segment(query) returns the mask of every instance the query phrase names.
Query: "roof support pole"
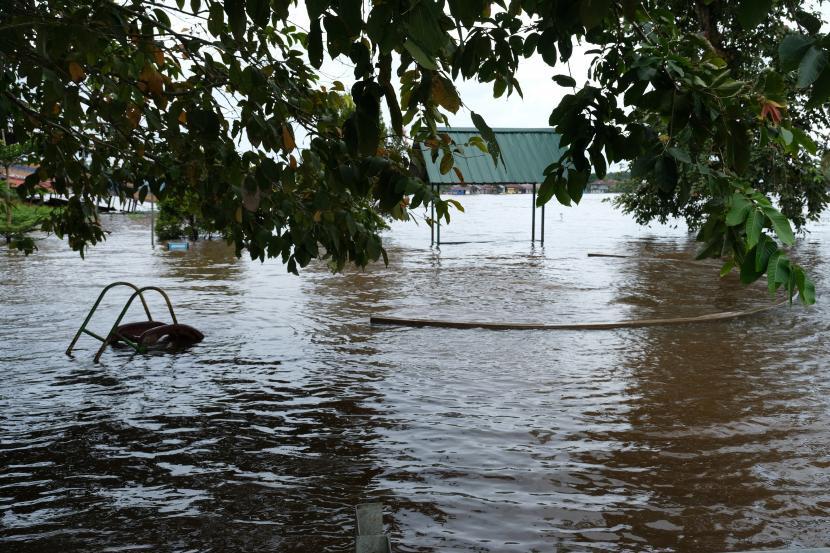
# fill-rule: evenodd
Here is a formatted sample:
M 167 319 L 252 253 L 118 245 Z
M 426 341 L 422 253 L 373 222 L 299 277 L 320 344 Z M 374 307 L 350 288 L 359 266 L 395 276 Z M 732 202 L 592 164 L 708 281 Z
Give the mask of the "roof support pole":
M 436 240 L 436 244 L 440 249 L 441 227 L 441 220 L 439 215 L 437 222 Z M 437 183 L 436 185 L 437 193 L 440 200 L 440 183 Z
M 431 241 L 430 246 L 434 245 L 435 241 L 435 206 L 434 201 L 431 204 L 431 218 L 432 224 L 430 224 L 431 237 Z M 435 190 L 435 185 L 431 183 L 431 189 L 434 196 Z
M 535 241 L 535 236 L 536 224 L 535 220 L 536 214 L 536 183 L 533 183 L 532 188 L 532 225 L 531 240 L 533 244 Z
M 544 245 L 545 235 L 545 205 L 543 204 L 541 208 L 541 236 L 540 243 Z

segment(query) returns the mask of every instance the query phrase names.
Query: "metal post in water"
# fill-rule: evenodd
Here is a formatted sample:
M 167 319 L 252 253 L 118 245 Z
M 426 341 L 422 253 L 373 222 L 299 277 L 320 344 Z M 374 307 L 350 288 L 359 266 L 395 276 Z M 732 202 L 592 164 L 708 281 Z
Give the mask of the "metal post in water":
M 431 235 L 431 247 L 435 242 L 435 210 L 434 197 L 431 203 L 431 216 L 432 224 L 430 225 Z M 431 188 L 434 195 L 435 185 L 431 183 Z
M 150 225 L 151 237 L 151 248 L 154 248 L 154 203 L 152 200 L 151 203 Z
M 440 230 L 441 228 L 440 217 L 439 215 L 437 222 L 436 241 L 436 245 L 440 247 Z M 436 188 L 439 200 L 440 198 L 440 184 L 438 183 L 437 182 L 436 187 Z
M 541 208 L 541 230 L 540 243 L 544 245 L 545 233 L 545 205 L 543 204 Z
M 533 183 L 532 192 L 532 228 L 531 239 L 532 243 L 535 242 L 535 228 L 536 230 L 535 224 L 536 208 L 535 203 L 536 205 L 536 183 Z
M 5 165 L 5 172 L 6 196 L 6 214 L 7 224 L 9 227 L 9 233 L 11 233 L 11 227 L 13 220 L 12 208 L 11 187 L 9 165 Z M 0 128 L 0 139 L 4 148 L 6 145 L 5 128 Z M 5 120 L 4 125 L 5 127 Z

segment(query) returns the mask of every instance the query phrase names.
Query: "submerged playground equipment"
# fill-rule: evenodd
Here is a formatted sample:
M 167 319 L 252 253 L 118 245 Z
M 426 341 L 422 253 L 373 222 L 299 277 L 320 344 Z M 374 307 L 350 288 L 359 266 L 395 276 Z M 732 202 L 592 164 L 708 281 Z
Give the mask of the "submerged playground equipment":
M 151 347 L 184 346 L 195 344 L 203 340 L 204 336 L 200 331 L 188 325 L 178 323 L 170 299 L 162 289 L 154 286 L 139 287 L 127 282 L 115 282 L 105 287 L 100 294 L 66 351 L 66 355 L 72 356 L 72 351 L 82 333 L 87 334 L 103 343 L 94 356 L 94 363 L 98 362 L 103 352 L 108 345 L 124 344 L 133 349 L 138 353 L 146 353 Z M 124 285 L 134 290 L 105 338 L 86 328 L 108 290 Z M 165 301 L 173 323 L 167 323 L 153 320 L 144 295 L 148 291 L 158 292 Z M 120 323 L 137 296 L 141 302 L 148 320 L 123 324 Z

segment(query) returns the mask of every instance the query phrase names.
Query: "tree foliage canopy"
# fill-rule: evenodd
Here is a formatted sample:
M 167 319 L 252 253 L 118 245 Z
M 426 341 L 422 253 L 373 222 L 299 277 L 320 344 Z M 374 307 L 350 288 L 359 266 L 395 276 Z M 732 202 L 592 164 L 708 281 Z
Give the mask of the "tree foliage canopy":
M 450 153 L 453 145 L 437 128 L 464 105 L 453 82 L 461 77 L 491 86 L 495 97 L 522 92 L 516 74 L 522 60 L 536 55 L 560 71 L 551 85 L 574 89 L 548 117 L 567 149 L 562 159 L 548 167 L 538 201 L 579 202 L 592 171 L 602 178 L 611 164 L 630 163 L 633 175 L 645 182 L 640 201 L 625 204 L 643 220 L 679 213 L 699 223 L 704 255 L 719 256 L 748 283 L 767 273 L 771 292 L 782 286 L 812 304 L 815 290 L 806 275 L 780 248 L 795 242 L 790 222 L 772 203 L 767 194 L 780 195 L 782 208 L 800 226 L 804 204 L 813 216 L 826 202 L 817 160 L 818 148 L 810 134 L 826 120 L 824 106 L 830 94 L 829 38 L 820 33 L 821 21 L 792 0 L 696 0 L 688 3 L 647 0 L 308 0 L 300 6 L 289 0 L 7 0 L 0 8 L 0 118 L 36 143 L 40 168 L 20 193 L 49 178 L 70 203 L 44 225 L 81 252 L 104 237 L 93 207 L 96 199 L 111 193 L 188 191 L 196 197 L 202 218 L 227 231 L 239 250 L 247 249 L 254 258 L 281 257 L 292 272 L 319 256 L 341 269 L 348 261 L 361 265 L 385 256 L 379 235 L 386 217 L 407 218 L 410 210 L 434 202 L 439 217 L 449 220 L 449 203 L 434 196 L 409 165 L 418 159 L 388 154 L 381 133 L 381 104 L 386 105 L 394 135 Z M 322 86 L 319 71 L 326 56 L 348 60 L 354 68 L 353 113 L 342 119 L 342 86 Z M 590 81 L 577 84 L 566 65 L 577 43 L 590 45 Z M 471 114 L 487 149 L 498 162 L 498 146 L 483 117 Z M 306 10 L 310 24 L 306 30 L 292 23 L 292 10 Z M 295 142 L 301 128 L 310 139 L 302 150 Z

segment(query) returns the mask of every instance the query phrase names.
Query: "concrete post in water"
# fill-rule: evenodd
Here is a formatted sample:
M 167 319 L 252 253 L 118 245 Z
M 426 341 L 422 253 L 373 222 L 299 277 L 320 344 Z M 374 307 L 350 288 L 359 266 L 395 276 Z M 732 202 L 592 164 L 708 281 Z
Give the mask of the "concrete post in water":
M 388 537 L 383 532 L 383 505 L 379 503 L 358 504 L 355 509 L 356 523 L 356 553 L 391 553 L 391 545 Z

